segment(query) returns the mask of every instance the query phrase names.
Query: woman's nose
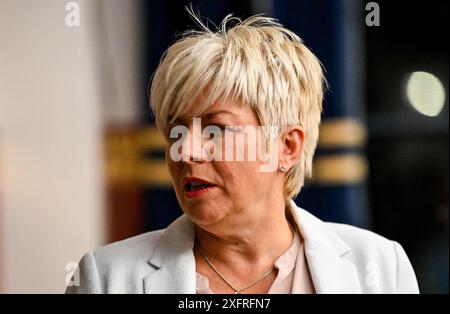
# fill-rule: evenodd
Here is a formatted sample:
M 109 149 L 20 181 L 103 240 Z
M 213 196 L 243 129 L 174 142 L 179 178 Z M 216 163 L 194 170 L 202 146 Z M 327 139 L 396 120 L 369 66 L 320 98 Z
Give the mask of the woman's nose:
M 181 149 L 181 160 L 185 162 L 201 162 L 205 161 L 203 157 L 201 127 L 195 125 L 194 122 L 194 126 L 189 128 L 189 130 L 185 136 Z

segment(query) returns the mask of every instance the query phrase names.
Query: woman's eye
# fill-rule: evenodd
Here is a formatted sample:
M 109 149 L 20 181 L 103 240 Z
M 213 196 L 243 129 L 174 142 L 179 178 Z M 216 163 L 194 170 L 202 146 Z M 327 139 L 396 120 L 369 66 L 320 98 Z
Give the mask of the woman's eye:
M 242 131 L 242 127 L 240 126 L 230 125 L 226 125 L 218 123 L 211 123 L 207 125 L 206 124 L 205 128 L 209 128 L 210 130 L 214 130 L 214 131 L 218 129 L 222 132 L 228 131 L 229 132 L 238 132 Z
M 202 138 L 211 139 L 220 137 L 224 135 L 225 126 L 219 124 L 213 123 L 211 123 L 204 126 L 202 134 Z
M 238 133 L 243 131 L 243 127 L 239 126 L 227 126 L 226 125 L 225 130 L 231 132 Z
M 222 131 L 225 130 L 225 125 L 220 124 L 216 123 L 211 123 L 207 125 L 204 127 L 212 130 L 216 130 L 218 129 Z
M 205 126 L 203 130 L 204 133 L 209 134 L 222 135 L 226 132 L 225 131 L 226 126 L 221 124 L 213 123 L 212 123 L 205 125 Z

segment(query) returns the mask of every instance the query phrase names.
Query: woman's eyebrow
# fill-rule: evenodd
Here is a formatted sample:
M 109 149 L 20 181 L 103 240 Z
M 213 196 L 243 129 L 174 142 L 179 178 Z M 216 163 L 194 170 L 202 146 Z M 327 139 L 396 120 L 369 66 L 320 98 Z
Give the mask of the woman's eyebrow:
M 202 115 L 201 118 L 202 119 L 206 120 L 210 120 L 216 116 L 223 114 L 231 115 L 233 117 L 237 117 L 237 115 L 231 112 L 224 110 L 217 110 L 219 111 L 210 112 Z M 185 125 L 186 123 L 183 118 L 177 117 L 171 124 L 170 122 L 168 123 L 168 127 L 170 128 L 177 125 Z M 170 121 L 172 120 L 170 119 L 167 120 Z
M 218 110 L 218 111 L 207 113 L 202 116 L 206 119 L 209 119 L 220 114 L 226 114 L 234 116 L 237 116 L 233 113 L 225 110 Z

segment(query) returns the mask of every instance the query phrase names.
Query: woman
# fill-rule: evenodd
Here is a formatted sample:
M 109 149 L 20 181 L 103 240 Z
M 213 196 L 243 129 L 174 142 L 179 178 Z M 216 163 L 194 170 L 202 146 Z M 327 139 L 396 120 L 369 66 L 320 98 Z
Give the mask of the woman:
M 103 247 L 84 256 L 79 265 L 79 285 L 68 287 L 67 292 L 80 293 L 418 293 L 418 288 L 413 269 L 401 245 L 376 234 L 350 226 L 323 222 L 297 206 L 292 200 L 300 191 L 306 176 L 311 176 L 312 160 L 317 141 L 322 107 L 324 79 L 320 62 L 303 44 L 299 37 L 270 18 L 253 17 L 243 21 L 227 16 L 218 32 L 212 32 L 197 19 L 203 30 L 188 32 L 167 50 L 154 76 L 151 91 L 151 105 L 158 127 L 168 140 L 166 157 L 176 194 L 184 214 L 165 229 L 148 233 Z M 235 26 L 227 25 L 234 20 Z

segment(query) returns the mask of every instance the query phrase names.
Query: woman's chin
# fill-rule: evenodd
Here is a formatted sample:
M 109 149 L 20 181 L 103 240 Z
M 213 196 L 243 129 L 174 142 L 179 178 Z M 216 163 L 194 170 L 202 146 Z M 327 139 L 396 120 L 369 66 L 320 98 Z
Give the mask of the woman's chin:
M 196 224 L 201 227 L 204 227 L 212 225 L 217 223 L 224 218 L 223 212 L 219 213 L 215 212 L 212 208 L 206 208 L 198 207 L 196 208 L 188 209 L 184 210 L 185 214 Z

